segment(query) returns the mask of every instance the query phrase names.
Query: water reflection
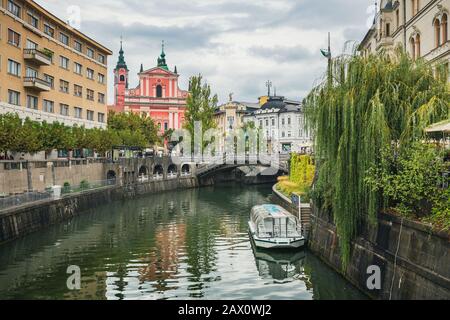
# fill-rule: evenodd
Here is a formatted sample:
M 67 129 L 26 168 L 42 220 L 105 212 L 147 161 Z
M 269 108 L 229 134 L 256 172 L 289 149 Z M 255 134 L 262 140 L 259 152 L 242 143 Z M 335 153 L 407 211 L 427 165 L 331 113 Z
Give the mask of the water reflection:
M 303 250 L 285 250 L 281 251 L 271 250 L 266 250 L 258 248 L 253 244 L 252 245 L 257 268 L 261 277 L 272 279 L 276 283 L 285 283 L 294 281 L 304 276 L 304 265 L 306 256 L 306 252 Z
M 248 235 L 248 215 L 253 204 L 269 203 L 270 187 L 242 187 L 231 185 L 155 195 L 124 202 L 115 202 L 90 211 L 68 222 L 51 227 L 0 247 L 0 299 L 164 299 L 197 298 L 220 299 L 296 299 L 359 298 L 364 297 L 335 273 L 318 260 L 306 252 L 299 252 L 291 256 L 254 252 Z M 82 276 L 81 291 L 68 291 L 66 285 L 67 275 L 66 270 L 69 265 L 80 265 Z

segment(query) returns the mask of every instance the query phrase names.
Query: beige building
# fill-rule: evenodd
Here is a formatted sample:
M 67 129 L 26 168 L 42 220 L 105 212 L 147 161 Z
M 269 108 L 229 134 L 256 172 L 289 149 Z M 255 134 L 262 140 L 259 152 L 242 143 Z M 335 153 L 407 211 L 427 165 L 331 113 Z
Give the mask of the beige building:
M 450 0 L 381 0 L 380 5 L 380 9 L 375 18 L 374 23 L 361 43 L 359 49 L 362 54 L 366 55 L 384 50 L 388 52 L 400 45 L 404 47 L 411 56 L 415 59 L 421 57 L 428 61 L 434 66 L 443 65 L 448 71 L 450 58 L 450 43 L 448 33 L 448 23 L 450 8 Z
M 0 0 L 0 113 L 15 112 L 22 118 L 28 117 L 34 120 L 52 122 L 56 121 L 71 125 L 83 125 L 88 128 L 106 126 L 107 110 L 107 59 L 112 53 L 109 49 L 64 22 L 31 0 Z

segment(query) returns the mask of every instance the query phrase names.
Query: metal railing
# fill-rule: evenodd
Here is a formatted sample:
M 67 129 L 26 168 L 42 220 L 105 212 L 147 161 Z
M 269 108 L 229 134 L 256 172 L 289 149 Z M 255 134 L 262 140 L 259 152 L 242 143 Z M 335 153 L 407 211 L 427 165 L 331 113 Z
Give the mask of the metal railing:
M 50 82 L 45 80 L 38 77 L 32 76 L 28 77 L 24 77 L 24 82 L 30 82 L 34 84 L 38 83 L 46 86 L 50 88 L 52 86 Z
M 116 185 L 116 179 L 108 179 L 106 180 L 90 181 L 84 180 L 79 183 L 80 184 L 73 185 L 67 184 L 67 183 L 61 186 L 61 192 L 62 196 L 69 194 L 74 193 L 84 192 L 102 188 Z
M 24 54 L 40 56 L 41 57 L 48 60 L 48 61 L 50 64 L 52 60 L 52 56 L 40 50 L 36 49 L 24 49 Z
M 8 196 L 0 197 L 0 211 L 5 209 L 23 205 L 29 203 L 45 200 L 50 200 L 53 196 L 52 192 L 29 192 L 21 194 Z

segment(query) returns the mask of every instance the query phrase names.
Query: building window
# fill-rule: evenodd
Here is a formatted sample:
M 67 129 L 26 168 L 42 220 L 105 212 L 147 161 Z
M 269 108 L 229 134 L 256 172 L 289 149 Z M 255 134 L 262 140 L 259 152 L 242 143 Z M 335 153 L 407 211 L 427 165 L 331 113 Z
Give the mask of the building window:
M 38 48 L 38 44 L 28 39 L 27 38 L 26 45 L 26 49 L 30 49 L 35 50 Z
M 397 9 L 396 12 L 396 24 L 397 30 L 400 26 L 400 16 L 399 9 Z
M 98 122 L 103 123 L 105 122 L 105 114 L 103 113 L 98 113 Z
M 93 121 L 94 119 L 94 111 L 90 110 L 87 110 L 87 120 Z
M 283 130 L 282 132 L 282 138 L 286 137 L 285 136 L 285 132 Z
M 162 87 L 161 85 L 157 85 L 156 90 L 156 97 L 161 98 L 162 98 L 163 93 L 162 91 Z
M 78 41 L 74 40 L 74 49 L 79 52 L 82 52 L 82 44 Z
M 61 56 L 60 57 L 60 67 L 61 67 L 68 70 L 69 68 L 69 59 L 65 57 Z
M 410 45 L 411 57 L 414 61 L 416 58 L 415 41 L 415 40 L 412 36 L 412 38 L 410 38 Z
M 420 58 L 421 56 L 421 38 L 420 34 L 417 34 L 416 39 L 416 58 Z
M 168 129 L 168 123 L 166 122 L 164 122 L 164 131 L 167 131 Z
M 286 119 L 282 118 L 282 123 L 283 127 L 285 124 L 285 120 Z
M 98 56 L 98 61 L 103 64 L 105 64 L 106 59 L 104 55 L 100 54 Z
M 28 14 L 29 18 L 29 22 L 34 28 L 38 29 L 39 25 L 39 21 L 38 18 L 37 18 L 31 14 Z
M 94 99 L 94 91 L 89 89 L 87 89 L 87 94 L 86 98 L 89 100 L 93 101 Z
M 14 15 L 19 18 L 21 18 L 21 8 L 12 1 L 10 0 L 8 0 L 8 3 L 7 10 Z
M 444 13 L 441 20 L 442 38 L 442 43 L 444 43 L 445 44 L 448 40 L 448 18 L 447 14 Z
M 52 101 L 47 100 L 43 100 L 43 110 L 44 112 L 53 113 L 54 111 L 54 102 Z
M 69 44 L 69 37 L 63 33 L 60 33 L 60 42 L 68 46 Z
M 20 47 L 20 43 L 21 35 L 18 33 L 10 29 L 8 29 L 8 43 L 14 46 L 19 47 Z
M 44 80 L 45 80 L 50 84 L 51 88 L 54 88 L 54 77 L 50 76 L 51 75 L 44 74 Z
M 125 80 L 125 76 L 124 75 L 120 75 L 120 82 L 124 82 Z
M 90 58 L 94 58 L 94 50 L 90 48 L 87 48 L 87 56 Z
M 436 18 L 433 23 L 435 35 L 435 46 L 436 48 L 440 46 L 441 44 L 441 25 L 439 19 Z
M 82 97 L 82 87 L 78 85 L 74 85 L 74 95 L 78 97 Z
M 289 117 L 288 116 L 287 121 L 288 125 L 291 125 L 291 118 Z
M 28 95 L 27 96 L 27 108 L 34 109 L 38 109 L 38 98 L 34 96 Z
M 99 73 L 98 76 L 98 82 L 102 84 L 106 83 L 105 82 L 105 77 L 104 75 Z
M 19 106 L 20 104 L 20 93 L 16 91 L 12 90 L 8 90 L 8 103 L 10 104 Z
M 263 120 L 259 120 L 259 127 L 262 128 L 263 126 Z
M 104 104 L 105 102 L 105 94 L 101 93 L 98 93 L 98 102 Z
M 82 73 L 82 65 L 78 63 L 75 62 L 74 65 L 74 72 L 77 74 L 81 75 Z
M 391 32 L 390 31 L 390 23 L 386 23 L 386 37 L 390 37 Z
M 266 119 L 265 124 L 267 128 L 269 125 L 269 119 Z
M 54 36 L 54 28 L 47 24 L 44 24 L 44 33 L 49 36 L 53 38 Z
M 26 77 L 29 78 L 38 78 L 38 71 L 30 67 L 26 67 Z
M 87 68 L 87 75 L 86 73 L 87 78 L 93 80 L 94 78 L 94 70 Z
M 60 104 L 60 114 L 64 116 L 69 116 L 69 106 L 65 104 Z
M 82 108 L 76 107 L 74 107 L 74 117 L 78 118 L 82 118 Z
M 272 126 L 275 126 L 275 120 L 273 117 L 271 120 L 272 124 Z
M 21 64 L 14 61 L 10 59 L 8 59 L 8 72 L 9 74 L 14 75 L 20 77 L 21 75 Z
M 64 93 L 69 93 L 69 82 L 62 80 L 60 80 L 60 91 Z

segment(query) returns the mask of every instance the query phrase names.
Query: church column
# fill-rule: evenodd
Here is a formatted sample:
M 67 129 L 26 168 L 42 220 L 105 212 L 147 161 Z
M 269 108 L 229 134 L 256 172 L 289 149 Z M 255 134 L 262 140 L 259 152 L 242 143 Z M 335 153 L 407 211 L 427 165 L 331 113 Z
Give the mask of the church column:
M 169 128 L 174 128 L 173 125 L 173 119 L 174 113 L 171 111 L 169 111 Z
M 179 128 L 179 113 L 177 112 L 173 115 L 175 115 L 175 123 L 174 128 L 177 129 Z

